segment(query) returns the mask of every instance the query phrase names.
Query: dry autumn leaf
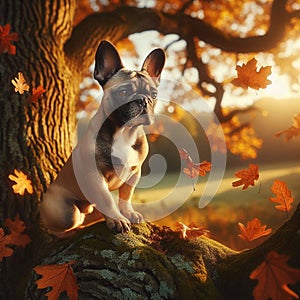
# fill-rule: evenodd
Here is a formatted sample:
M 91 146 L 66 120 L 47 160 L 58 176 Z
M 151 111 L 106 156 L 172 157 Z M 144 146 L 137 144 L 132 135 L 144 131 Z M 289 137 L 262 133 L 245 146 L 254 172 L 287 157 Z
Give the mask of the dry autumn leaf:
M 12 187 L 15 194 L 19 194 L 23 196 L 25 192 L 26 189 L 30 195 L 31 194 L 33 193 L 33 189 L 32 185 L 31 180 L 28 179 L 26 174 L 25 174 L 21 171 L 19 171 L 15 169 L 14 172 L 15 175 L 11 174 L 7 177 L 11 180 L 17 183 L 12 186 Z
M 26 91 L 29 91 L 29 86 L 26 82 L 24 78 L 24 76 L 22 72 L 18 72 L 18 77 L 16 77 L 11 81 L 12 83 L 15 87 L 15 92 L 18 92 L 19 94 L 23 94 L 25 90 Z
M 43 289 L 49 287 L 53 288 L 47 293 L 44 295 L 48 296 L 48 300 L 57 300 L 62 292 L 66 291 L 67 294 L 70 300 L 78 300 L 78 287 L 74 273 L 71 265 L 75 263 L 72 261 L 67 263 L 54 265 L 50 265 L 36 266 L 33 270 L 38 274 L 44 276 L 36 281 L 36 282 L 39 289 Z
M 196 238 L 194 237 L 199 237 L 208 233 L 209 231 L 207 230 L 203 227 L 196 227 L 195 224 L 192 223 L 188 226 L 181 222 L 177 222 L 176 225 L 176 231 L 181 233 L 180 234 L 181 238 L 185 239 Z
M 236 66 L 237 76 L 238 77 L 234 79 L 230 82 L 236 86 L 246 89 L 249 87 L 257 90 L 260 88 L 266 88 L 267 86 L 268 85 L 272 83 L 272 81 L 267 79 L 267 78 L 271 73 L 271 66 L 262 67 L 257 71 L 256 72 L 257 65 L 257 61 L 254 57 L 251 60 L 241 66 Z
M 3 228 L 0 228 L 0 262 L 2 261 L 4 257 L 8 257 L 12 255 L 14 250 L 6 246 L 10 243 L 9 242 L 8 235 L 5 235 Z
M 33 88 L 32 90 L 32 94 L 30 100 L 32 102 L 37 102 L 37 101 L 42 94 L 46 91 L 40 84 L 37 88 Z
M 292 139 L 300 135 L 300 113 L 293 118 L 293 125 L 287 129 L 279 132 L 275 134 L 276 137 L 280 137 L 283 133 L 285 136 L 285 141 L 287 142 Z
M 16 215 L 15 220 L 8 218 L 4 221 L 4 225 L 8 227 L 11 233 L 7 236 L 10 244 L 23 247 L 27 246 L 31 241 L 30 237 L 26 234 L 24 232 L 26 229 L 25 223 L 21 220 L 19 215 Z
M 254 289 L 253 293 L 255 300 L 262 300 L 266 299 L 279 300 L 291 300 L 295 298 L 299 300 L 299 296 L 288 287 L 288 284 L 293 284 L 300 280 L 300 269 L 295 269 L 290 267 L 286 264 L 289 259 L 289 256 L 279 254 L 274 251 L 270 251 L 266 257 L 265 261 L 260 264 L 250 275 L 250 279 L 254 279 L 258 280 L 258 283 Z
M 239 222 L 238 225 L 241 233 L 238 236 L 242 239 L 247 241 L 250 242 L 254 240 L 263 236 L 269 235 L 272 231 L 272 229 L 266 229 L 266 225 L 261 225 L 261 223 L 259 219 L 258 218 L 254 218 L 253 220 L 247 222 L 247 226 Z
M 14 55 L 16 54 L 16 48 L 14 45 L 10 44 L 15 41 L 18 41 L 18 33 L 10 33 L 11 26 L 9 25 L 11 24 L 7 24 L 2 27 L 1 25 L 0 28 L 0 54 L 8 52 L 7 53 Z
M 255 181 L 259 179 L 259 173 L 258 168 L 260 167 L 256 164 L 249 164 L 249 165 L 248 169 L 242 169 L 235 173 L 235 177 L 240 178 L 242 178 L 241 179 L 232 183 L 233 188 L 234 187 L 238 187 L 239 186 L 244 185 L 242 189 L 244 190 L 248 188 L 251 184 L 253 186 L 255 185 Z
M 292 208 L 291 202 L 292 204 L 294 200 L 292 196 L 291 192 L 288 188 L 286 182 L 276 179 L 273 184 L 271 188 L 271 191 L 277 196 L 274 198 L 270 198 L 270 201 L 280 204 L 275 206 L 276 209 L 287 212 Z
M 186 175 L 192 178 L 194 178 L 198 176 L 205 176 L 207 171 L 208 173 L 211 169 L 211 163 L 206 161 L 206 160 L 198 164 L 195 164 L 192 159 L 189 155 L 187 151 L 184 149 L 180 149 L 182 150 L 179 150 L 180 157 L 186 162 L 187 166 L 187 168 L 184 168 L 183 171 Z

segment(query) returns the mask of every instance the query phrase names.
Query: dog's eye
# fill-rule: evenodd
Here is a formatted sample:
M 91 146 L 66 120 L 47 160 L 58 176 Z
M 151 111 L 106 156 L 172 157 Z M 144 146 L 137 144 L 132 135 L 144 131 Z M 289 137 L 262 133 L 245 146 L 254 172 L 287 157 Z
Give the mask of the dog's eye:
M 155 91 L 151 92 L 151 97 L 154 99 L 158 98 L 157 97 L 157 92 L 153 92 Z
M 123 88 L 123 89 L 118 90 L 118 96 L 123 97 L 125 97 L 128 93 L 127 89 Z

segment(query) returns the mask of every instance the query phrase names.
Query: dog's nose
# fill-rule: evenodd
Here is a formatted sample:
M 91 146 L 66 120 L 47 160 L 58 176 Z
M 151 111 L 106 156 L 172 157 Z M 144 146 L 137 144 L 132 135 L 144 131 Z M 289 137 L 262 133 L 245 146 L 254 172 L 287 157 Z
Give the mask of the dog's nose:
M 141 107 L 146 108 L 147 108 L 147 102 L 146 98 L 140 98 L 142 99 L 138 99 L 138 103 Z

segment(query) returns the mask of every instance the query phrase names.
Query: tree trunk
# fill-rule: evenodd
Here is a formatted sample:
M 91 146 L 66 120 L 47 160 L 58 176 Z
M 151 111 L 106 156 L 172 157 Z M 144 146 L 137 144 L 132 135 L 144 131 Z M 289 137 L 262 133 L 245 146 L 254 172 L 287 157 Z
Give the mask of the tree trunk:
M 203 299 L 213 300 L 224 299 L 247 300 L 253 299 L 252 293 L 257 282 L 248 278 L 250 273 L 264 260 L 269 251 L 273 250 L 291 256 L 289 261 L 295 267 L 300 267 L 299 255 L 300 251 L 300 204 L 293 217 L 265 242 L 257 248 L 240 252 L 236 252 L 206 237 L 202 237 L 190 240 L 184 240 L 180 238 L 178 233 L 172 231 L 166 227 L 160 228 L 150 224 L 135 225 L 130 233 L 114 235 L 108 232 L 104 223 L 95 225 L 82 231 L 70 240 L 58 241 L 44 258 L 38 263 L 44 265 L 64 263 L 74 261 L 73 269 L 78 282 L 80 300 L 103 299 Z M 26 292 L 26 299 L 43 299 L 47 289 L 41 290 L 37 289 L 35 281 L 40 277 L 33 271 Z M 299 292 L 300 282 L 292 288 Z M 65 295 L 59 299 L 67 299 Z
M 19 38 L 16 55 L 2 54 L 0 58 L 0 79 L 3 86 L 0 91 L 1 160 L 0 175 L 2 179 L 0 197 L 1 213 L 0 217 L 2 221 L 8 217 L 12 218 L 18 213 L 28 226 L 37 219 L 37 200 L 64 163 L 70 154 L 75 134 L 75 104 L 79 94 L 79 85 L 81 78 L 78 73 L 74 72 L 74 66 L 68 63 L 63 47 L 65 41 L 71 33 L 73 16 L 76 6 L 74 1 L 26 1 L 11 0 L 1 1 L 0 12 L 1 24 L 11 24 L 13 31 L 19 33 Z M 32 197 L 26 193 L 24 198 L 12 193 L 12 181 L 7 178 L 15 169 L 21 170 L 32 180 L 35 192 Z M 11 80 L 18 75 L 18 72 L 22 72 L 31 90 L 21 95 L 15 92 Z M 46 91 L 35 104 L 31 100 L 32 88 L 37 88 L 40 84 Z
M 15 44 L 17 48 L 15 56 L 7 53 L 0 55 L 0 132 L 0 227 L 3 227 L 3 221 L 7 218 L 14 218 L 18 213 L 30 231 L 38 220 L 38 203 L 42 193 L 63 165 L 71 152 L 75 131 L 75 103 L 79 96 L 79 85 L 81 77 L 64 53 L 64 43 L 71 33 L 73 16 L 76 8 L 76 1 L 71 0 L 59 1 L 36 1 L 2 0 L 0 4 L 0 25 L 11 24 L 11 32 L 19 33 L 19 39 Z M 0 266 L 0 299 L 16 299 L 15 294 L 20 278 L 26 274 L 26 267 L 31 266 L 28 262 L 35 253 L 30 253 L 28 249 L 16 249 L 14 255 L 6 259 Z M 13 173 L 14 169 L 18 169 L 27 175 L 32 182 L 35 192 L 31 195 L 26 192 L 24 196 L 14 194 L 12 188 L 13 182 L 7 177 Z M 30 90 L 22 95 L 15 92 L 11 80 L 18 76 L 18 71 L 23 73 Z M 32 88 L 37 88 L 40 84 L 46 91 L 35 103 L 31 101 Z M 36 238 L 31 234 L 32 243 L 36 243 Z

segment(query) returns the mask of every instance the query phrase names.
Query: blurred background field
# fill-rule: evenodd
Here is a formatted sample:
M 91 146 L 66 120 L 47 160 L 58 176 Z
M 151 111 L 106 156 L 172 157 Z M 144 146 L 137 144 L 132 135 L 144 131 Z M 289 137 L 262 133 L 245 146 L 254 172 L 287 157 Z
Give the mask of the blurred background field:
M 276 204 L 270 201 L 269 198 L 274 196 L 270 189 L 275 179 L 279 179 L 286 182 L 294 198 L 293 208 L 288 214 L 290 218 L 300 199 L 300 160 L 265 164 L 259 164 L 260 178 L 254 187 L 250 187 L 246 190 L 242 190 L 242 187 L 232 188 L 232 182 L 238 179 L 233 176 L 240 167 L 236 166 L 227 168 L 220 187 L 216 195 L 207 206 L 201 209 L 198 206 L 200 196 L 206 182 L 202 177 L 196 186 L 196 191 L 191 193 L 191 195 L 181 207 L 165 218 L 155 221 L 156 224 L 168 226 L 176 228 L 176 222 L 182 222 L 187 225 L 192 222 L 199 226 L 203 226 L 210 231 L 208 236 L 234 249 L 238 250 L 253 247 L 264 241 L 268 237 L 262 237 L 250 244 L 242 240 L 238 237 L 239 231 L 238 222 L 246 223 L 256 217 L 260 219 L 262 224 L 266 224 L 268 228 L 272 228 L 273 232 L 282 224 L 287 220 L 287 214 L 274 208 Z M 162 181 L 154 187 L 147 189 L 137 189 L 134 196 L 133 202 L 146 202 L 150 199 L 160 199 L 172 189 L 176 183 L 178 175 L 173 173 L 166 175 Z M 192 183 L 189 177 L 186 182 L 192 191 Z M 248 162 L 243 162 L 243 168 L 248 168 Z M 160 209 L 159 204 L 157 209 Z

